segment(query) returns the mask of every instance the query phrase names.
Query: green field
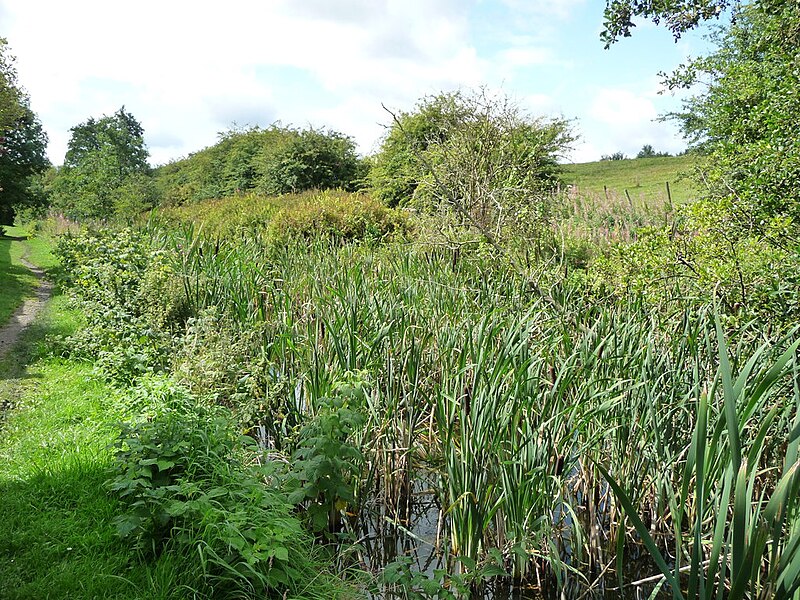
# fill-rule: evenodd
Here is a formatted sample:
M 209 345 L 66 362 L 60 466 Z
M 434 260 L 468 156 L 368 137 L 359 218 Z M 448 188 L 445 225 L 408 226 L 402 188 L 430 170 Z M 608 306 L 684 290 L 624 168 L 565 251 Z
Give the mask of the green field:
M 662 157 L 608 161 L 602 161 L 565 165 L 564 179 L 566 183 L 576 186 L 579 193 L 604 194 L 623 196 L 627 190 L 633 199 L 656 200 L 667 200 L 667 182 L 673 203 L 684 203 L 694 198 L 697 192 L 689 176 L 698 159 L 690 154 L 676 157 Z

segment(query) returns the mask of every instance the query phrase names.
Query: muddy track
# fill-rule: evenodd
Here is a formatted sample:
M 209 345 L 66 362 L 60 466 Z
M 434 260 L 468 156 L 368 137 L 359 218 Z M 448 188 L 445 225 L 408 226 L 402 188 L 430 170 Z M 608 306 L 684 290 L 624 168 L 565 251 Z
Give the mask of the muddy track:
M 23 257 L 19 261 L 37 277 L 38 283 L 35 292 L 35 298 L 27 299 L 20 308 L 15 311 L 8 323 L 0 327 L 0 359 L 4 356 L 15 344 L 24 330 L 29 327 L 52 293 L 52 284 L 45 277 L 44 271 L 34 265 Z

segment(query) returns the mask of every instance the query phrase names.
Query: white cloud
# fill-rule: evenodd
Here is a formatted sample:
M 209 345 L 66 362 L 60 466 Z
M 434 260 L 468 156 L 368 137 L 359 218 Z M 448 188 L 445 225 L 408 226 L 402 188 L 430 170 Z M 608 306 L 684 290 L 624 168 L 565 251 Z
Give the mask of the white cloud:
M 381 131 L 357 122 L 367 106 L 373 107 L 369 114 L 379 117 L 381 101 L 407 108 L 421 95 L 461 85 L 476 85 L 482 81 L 485 67 L 470 44 L 466 16 L 469 5 L 451 0 L 344 0 L 333 4 L 327 0 L 255 2 L 231 0 L 223 5 L 205 0 L 195 2 L 142 0 L 134 6 L 102 0 L 76 0 L 70 3 L 6 0 L 3 8 L 13 16 L 9 33 L 35 107 L 51 137 L 50 157 L 57 163 L 63 158 L 70 127 L 90 117 L 112 112 L 124 103 L 144 125 L 155 163 L 168 159 L 167 151 L 184 154 L 215 141 L 216 132 L 233 121 L 266 124 L 276 119 L 303 124 L 323 114 L 337 120 L 323 124 L 344 131 L 350 123 L 364 150 L 368 150 Z M 294 109 L 312 104 L 307 97 L 276 106 L 274 87 L 285 85 L 279 78 L 271 81 L 257 73 L 260 66 L 271 66 L 299 69 L 318 84 L 313 104 L 323 107 L 299 115 Z M 341 107 L 358 105 L 361 115 L 345 116 Z M 358 102 L 347 98 L 354 93 L 362 96 Z M 160 140 L 169 138 L 169 146 L 162 147 Z
M 124 104 L 143 124 L 154 163 L 161 163 L 214 143 L 218 133 L 236 121 L 239 125 L 267 125 L 276 120 L 288 125 L 327 127 L 355 136 L 363 153 L 372 151 L 390 118 L 380 105 L 409 111 L 423 95 L 490 84 L 519 97 L 532 114 L 559 114 L 566 104 L 571 114 L 579 114 L 572 99 L 578 97 L 586 115 L 580 127 L 598 150 L 648 133 L 658 100 L 648 91 L 614 91 L 625 84 L 610 79 L 589 103 L 586 79 L 594 77 L 591 61 L 571 53 L 588 34 L 578 26 L 590 7 L 598 9 L 588 21 L 593 32 L 602 16 L 602 7 L 586 0 L 230 0 L 223 4 L 206 0 L 140 0 L 134 5 L 104 0 L 0 0 L 3 29 L 18 60 L 20 77 L 51 139 L 50 158 L 57 163 L 63 159 L 70 128 L 92 116 L 110 114 Z M 595 35 L 586 47 L 602 52 Z
M 622 129 L 626 131 L 638 129 L 642 122 L 651 121 L 657 117 L 657 111 L 651 100 L 645 96 L 621 89 L 603 89 L 598 92 L 591 105 L 589 115 L 594 119 L 615 129 Z
M 556 61 L 550 48 L 534 47 L 511 47 L 499 53 L 498 58 L 503 66 L 514 68 L 526 67 L 534 65 L 551 64 Z
M 679 133 L 673 124 L 656 121 L 660 113 L 655 103 L 656 96 L 652 89 L 646 89 L 637 92 L 625 89 L 613 89 L 608 88 L 597 91 L 588 107 L 588 118 L 581 123 L 581 127 L 586 133 L 585 141 L 579 143 L 570 158 L 575 162 L 582 162 L 600 159 L 600 155 L 622 152 L 628 156 L 634 156 L 646 144 L 651 144 L 656 151 L 678 152 L 686 146 L 679 138 Z
M 521 18 L 529 18 L 534 17 L 538 20 L 549 19 L 567 20 L 575 16 L 583 7 L 587 2 L 587 0 L 503 0 L 503 3 L 513 12 L 521 15 Z

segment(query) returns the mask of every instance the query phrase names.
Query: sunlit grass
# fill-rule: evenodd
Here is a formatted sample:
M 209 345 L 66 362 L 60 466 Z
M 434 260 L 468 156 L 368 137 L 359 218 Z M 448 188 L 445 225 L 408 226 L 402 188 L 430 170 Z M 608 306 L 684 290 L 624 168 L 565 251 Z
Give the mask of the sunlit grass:
M 0 237 L 0 297 L 0 326 L 6 323 L 10 317 L 26 298 L 32 297 L 36 284 L 36 277 L 19 261 L 25 251 L 27 241 L 16 239 L 23 236 L 27 233 L 16 227 L 5 227 L 7 233 L 5 237 Z
M 565 165 L 563 178 L 565 183 L 576 186 L 578 194 L 590 194 L 601 199 L 614 197 L 628 200 L 624 192 L 628 191 L 632 201 L 663 202 L 668 201 L 666 184 L 669 183 L 672 202 L 676 205 L 684 203 L 696 197 L 696 189 L 688 176 L 698 161 L 692 154 L 675 157 L 661 157 L 612 161 L 602 161 Z

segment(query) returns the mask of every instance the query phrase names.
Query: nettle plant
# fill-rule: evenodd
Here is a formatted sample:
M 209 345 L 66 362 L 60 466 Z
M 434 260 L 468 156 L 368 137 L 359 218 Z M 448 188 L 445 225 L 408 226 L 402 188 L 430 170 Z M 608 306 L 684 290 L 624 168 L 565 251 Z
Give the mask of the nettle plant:
M 365 419 L 360 409 L 364 402 L 366 384 L 355 376 L 350 374 L 343 381 L 334 383 L 330 394 L 316 401 L 316 415 L 299 431 L 297 445 L 292 457 L 292 467 L 285 481 L 291 502 L 302 506 L 313 530 L 317 532 L 338 533 L 342 525 L 342 513 L 356 501 L 356 489 L 364 460 L 363 454 L 352 438 L 352 434 L 364 425 Z
M 238 434 L 230 415 L 222 408 L 203 405 L 168 381 L 148 378 L 134 392 L 132 401 L 144 418 L 125 425 L 116 443 L 116 459 L 109 487 L 122 501 L 125 511 L 114 521 L 120 536 L 133 542 L 146 558 L 156 558 L 163 552 L 178 553 L 191 561 L 197 561 L 205 583 L 215 593 L 226 591 L 262 593 L 271 589 L 290 589 L 294 582 L 301 581 L 303 570 L 309 568 L 309 539 L 286 497 L 269 483 L 274 480 L 270 467 L 260 467 L 246 460 L 254 441 Z
M 74 353 L 91 357 L 98 361 L 98 368 L 108 380 L 126 384 L 145 374 L 163 369 L 169 340 L 166 331 L 154 326 L 148 297 L 158 292 L 145 284 L 147 272 L 157 258 L 145 234 L 129 229 L 95 231 L 88 229 L 76 235 L 68 234 L 59 239 L 57 253 L 63 267 L 64 277 L 62 283 L 68 291 L 72 302 L 80 308 L 88 325 L 70 339 Z

